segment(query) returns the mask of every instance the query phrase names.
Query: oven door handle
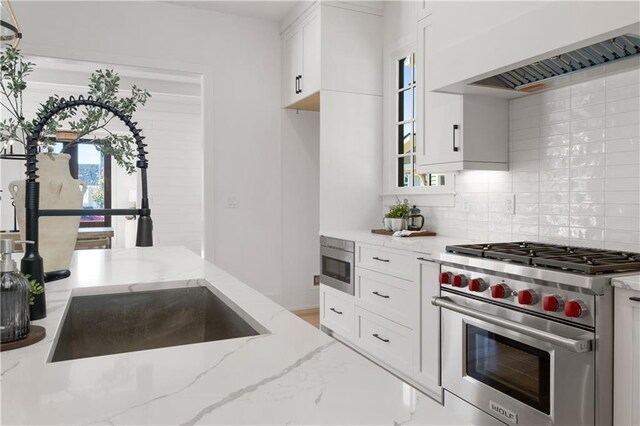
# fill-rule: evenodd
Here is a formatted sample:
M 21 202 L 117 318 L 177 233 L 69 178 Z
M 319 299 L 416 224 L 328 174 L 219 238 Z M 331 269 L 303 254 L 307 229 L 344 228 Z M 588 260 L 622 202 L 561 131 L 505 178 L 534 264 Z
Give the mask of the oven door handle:
M 533 328 L 511 321 L 507 320 L 456 304 L 446 297 L 440 297 L 436 296 L 432 298 L 432 305 L 443 308 L 504 328 L 563 348 L 578 353 L 588 352 L 592 350 L 592 339 L 578 340 L 567 338 Z

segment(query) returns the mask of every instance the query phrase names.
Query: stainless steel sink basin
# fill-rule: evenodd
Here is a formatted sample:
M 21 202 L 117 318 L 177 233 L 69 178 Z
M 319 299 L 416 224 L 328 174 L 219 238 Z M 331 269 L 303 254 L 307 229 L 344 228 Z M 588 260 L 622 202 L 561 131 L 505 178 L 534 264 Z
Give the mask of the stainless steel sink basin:
M 259 332 L 244 319 L 228 304 L 205 287 L 191 287 L 148 291 L 81 296 L 72 297 L 63 322 L 51 360 L 52 362 L 175 346 L 258 335 L 264 333 Z

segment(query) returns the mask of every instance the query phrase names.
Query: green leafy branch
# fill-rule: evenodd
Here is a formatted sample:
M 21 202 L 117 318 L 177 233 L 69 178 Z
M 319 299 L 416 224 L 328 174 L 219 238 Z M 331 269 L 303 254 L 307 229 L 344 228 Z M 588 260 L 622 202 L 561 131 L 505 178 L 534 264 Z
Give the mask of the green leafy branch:
M 43 294 L 45 290 L 43 286 L 34 279 L 33 280 L 31 274 L 24 274 L 24 276 L 29 282 L 29 305 L 33 305 L 35 302 L 35 296 L 38 295 Z
M 97 151 L 110 156 L 131 175 L 135 170 L 135 139 L 129 134 L 117 134 L 107 128 L 115 116 L 102 108 L 88 106 L 86 107 L 73 107 L 62 110 L 47 122 L 38 141 L 48 152 L 52 152 L 57 132 L 63 125 L 76 134 L 76 138 L 66 144 L 63 152 L 68 152 L 72 147 L 91 136 Z M 22 95 L 27 86 L 25 79 L 33 70 L 34 64 L 24 60 L 19 50 L 9 47 L 0 56 L 1 77 L 0 92 L 2 96 L 1 106 L 8 110 L 11 116 L 0 121 L 0 141 L 2 148 L 16 140 L 26 148 L 28 140 L 36 124 L 36 120 L 28 121 L 23 117 Z M 140 106 L 144 106 L 151 96 L 149 92 L 133 84 L 129 96 L 120 96 L 120 76 L 112 70 L 99 69 L 91 74 L 87 93 L 96 100 L 113 106 L 130 118 Z M 39 117 L 58 103 L 62 97 L 58 95 L 52 95 L 45 102 L 41 103 L 37 111 Z

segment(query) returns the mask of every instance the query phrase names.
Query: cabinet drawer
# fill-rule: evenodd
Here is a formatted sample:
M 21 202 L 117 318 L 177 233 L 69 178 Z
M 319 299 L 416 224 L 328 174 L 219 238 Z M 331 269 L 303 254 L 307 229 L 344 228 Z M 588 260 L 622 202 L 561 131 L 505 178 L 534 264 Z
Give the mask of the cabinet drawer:
M 379 247 L 378 246 L 358 245 L 357 247 L 356 266 L 368 269 L 401 278 L 407 279 L 411 279 L 411 257 L 409 252 Z
M 360 347 L 385 363 L 394 368 L 407 374 L 411 374 L 416 357 L 417 346 L 414 332 L 408 328 L 397 324 L 380 316 L 356 306 L 356 332 L 355 343 Z
M 356 267 L 355 295 L 357 304 L 386 318 L 412 329 L 417 329 L 416 321 L 419 302 L 417 287 L 414 282 L 398 278 L 361 268 Z
M 354 303 L 353 296 L 348 295 L 321 284 L 320 297 L 321 324 L 347 340 L 353 341 L 354 331 Z

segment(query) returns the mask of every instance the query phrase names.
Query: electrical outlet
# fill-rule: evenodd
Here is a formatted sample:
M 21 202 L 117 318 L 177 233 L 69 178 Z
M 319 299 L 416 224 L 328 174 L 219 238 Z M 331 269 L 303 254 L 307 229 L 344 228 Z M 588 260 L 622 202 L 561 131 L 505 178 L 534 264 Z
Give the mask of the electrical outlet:
M 504 202 L 504 209 L 505 213 L 511 214 L 515 214 L 515 194 L 511 193 L 504 195 L 503 204 Z
M 228 196 L 226 202 L 226 207 L 229 208 L 239 208 L 239 200 L 237 196 Z
M 470 200 L 467 198 L 463 198 L 462 203 L 462 207 L 463 211 L 467 213 L 470 212 Z
M 315 286 L 319 286 L 320 284 L 320 276 L 318 275 L 314 275 L 313 278 L 313 285 Z

